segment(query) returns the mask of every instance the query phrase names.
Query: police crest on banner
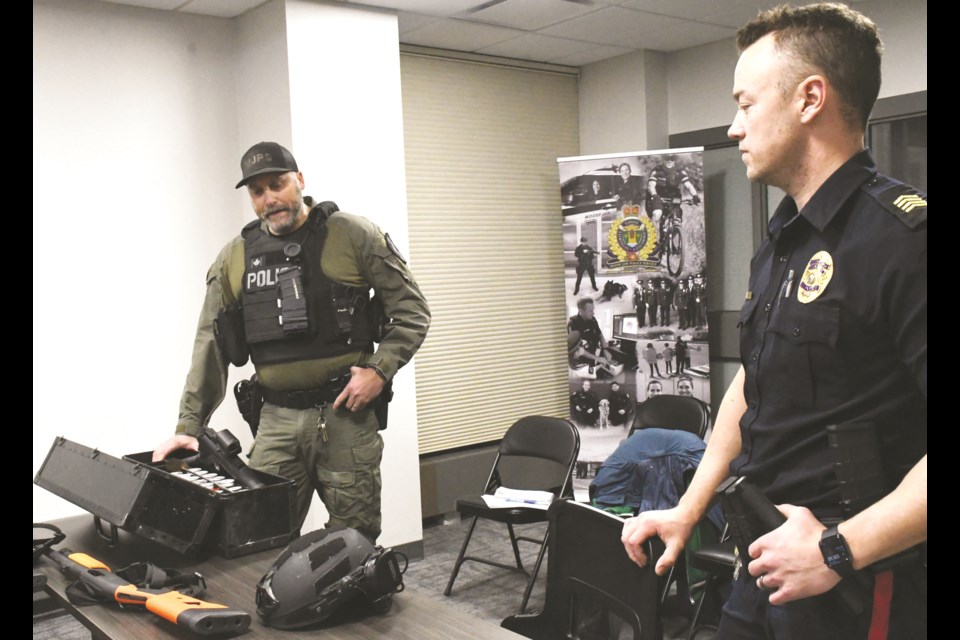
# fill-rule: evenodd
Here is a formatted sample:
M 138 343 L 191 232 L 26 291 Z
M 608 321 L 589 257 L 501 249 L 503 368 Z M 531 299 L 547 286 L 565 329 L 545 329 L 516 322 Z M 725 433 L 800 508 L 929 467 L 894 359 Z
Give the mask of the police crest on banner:
M 649 217 L 641 217 L 639 205 L 623 206 L 621 217 L 614 220 L 608 233 L 608 245 L 607 254 L 610 259 L 605 263 L 608 268 L 616 268 L 635 269 L 643 267 L 654 269 L 658 266 L 657 262 L 649 258 L 657 245 L 658 239 L 657 229 Z

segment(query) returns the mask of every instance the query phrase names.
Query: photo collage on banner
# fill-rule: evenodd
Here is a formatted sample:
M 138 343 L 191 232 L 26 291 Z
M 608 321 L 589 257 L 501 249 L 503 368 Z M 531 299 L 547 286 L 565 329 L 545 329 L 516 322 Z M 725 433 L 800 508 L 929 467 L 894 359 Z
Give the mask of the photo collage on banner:
M 561 191 L 569 370 L 570 418 L 580 431 L 581 445 L 574 483 L 579 497 L 583 496 L 601 464 L 629 434 L 638 404 L 657 394 L 691 395 L 710 405 L 709 356 L 706 310 L 706 261 L 702 147 L 623 154 L 558 158 Z

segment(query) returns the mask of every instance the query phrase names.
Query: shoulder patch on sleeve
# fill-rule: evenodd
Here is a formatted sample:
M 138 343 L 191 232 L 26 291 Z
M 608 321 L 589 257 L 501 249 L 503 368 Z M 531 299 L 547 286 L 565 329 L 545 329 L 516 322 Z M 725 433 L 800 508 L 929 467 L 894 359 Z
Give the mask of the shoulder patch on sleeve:
M 871 189 L 867 190 L 875 199 L 882 206 L 908 227 L 912 229 L 926 221 L 927 209 L 926 195 L 911 186 L 900 183 L 896 183 L 877 193 Z
M 388 233 L 384 233 L 386 244 L 390 251 L 400 260 L 406 265 L 406 260 L 391 238 Z

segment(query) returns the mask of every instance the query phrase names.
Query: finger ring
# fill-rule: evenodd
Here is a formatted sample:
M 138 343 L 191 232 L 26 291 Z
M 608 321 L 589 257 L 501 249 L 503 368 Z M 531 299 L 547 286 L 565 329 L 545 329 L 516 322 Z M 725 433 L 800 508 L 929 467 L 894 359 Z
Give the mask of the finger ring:
M 764 584 L 764 580 L 765 574 L 763 574 L 758 577 L 757 581 L 757 585 L 760 590 L 767 590 L 767 588 Z

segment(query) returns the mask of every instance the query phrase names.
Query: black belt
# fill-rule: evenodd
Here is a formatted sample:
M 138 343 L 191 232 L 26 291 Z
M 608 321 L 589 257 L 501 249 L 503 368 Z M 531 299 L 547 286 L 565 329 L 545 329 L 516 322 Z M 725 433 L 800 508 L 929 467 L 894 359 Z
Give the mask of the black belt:
M 346 374 L 338 378 L 332 380 L 325 385 L 312 389 L 285 391 L 273 390 L 261 385 L 262 396 L 265 401 L 281 407 L 301 410 L 320 406 L 326 403 L 332 403 L 341 393 L 350 379 L 350 375 Z

